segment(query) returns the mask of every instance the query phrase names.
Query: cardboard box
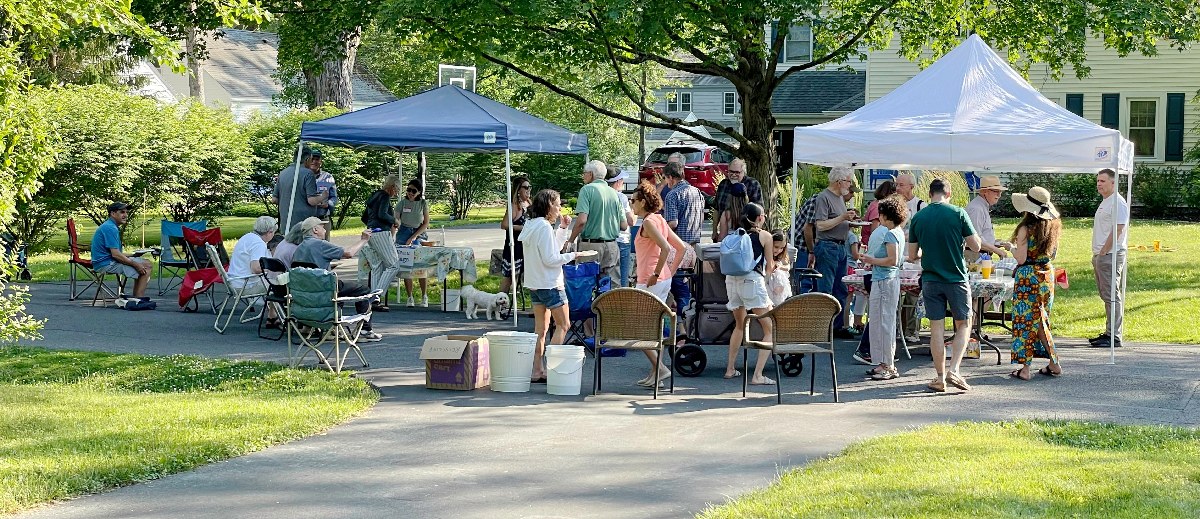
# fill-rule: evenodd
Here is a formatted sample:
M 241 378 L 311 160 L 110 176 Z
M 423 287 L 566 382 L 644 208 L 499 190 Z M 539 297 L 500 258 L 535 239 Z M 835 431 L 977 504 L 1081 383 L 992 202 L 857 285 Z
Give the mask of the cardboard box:
M 488 342 L 484 337 L 456 335 L 444 335 L 426 339 L 422 347 L 420 358 L 425 361 L 426 373 L 426 388 L 433 389 L 470 390 L 490 385 L 490 360 Z

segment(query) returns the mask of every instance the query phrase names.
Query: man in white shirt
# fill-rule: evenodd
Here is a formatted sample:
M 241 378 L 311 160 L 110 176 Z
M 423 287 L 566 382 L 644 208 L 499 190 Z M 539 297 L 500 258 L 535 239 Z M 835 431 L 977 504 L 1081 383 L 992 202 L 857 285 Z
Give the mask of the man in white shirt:
M 1104 332 L 1090 340 L 1092 347 L 1110 347 L 1110 332 L 1115 338 L 1114 345 L 1120 348 L 1123 328 L 1123 304 L 1124 294 L 1123 279 L 1125 272 L 1127 241 L 1126 229 L 1129 222 L 1130 212 L 1127 201 L 1116 191 L 1116 173 L 1110 169 L 1103 169 L 1096 176 L 1097 191 L 1104 198 L 1095 214 L 1092 237 L 1092 263 L 1099 293 L 1105 304 L 1106 316 L 1106 327 Z M 1117 240 L 1113 239 L 1114 221 Z M 1113 273 L 1114 262 L 1116 267 L 1114 277 Z M 1115 295 L 1111 290 L 1115 286 Z
M 978 259 L 981 253 L 991 254 L 998 259 L 1002 259 L 1008 256 L 1006 249 L 1012 248 L 1010 243 L 996 239 L 990 212 L 991 207 L 997 204 L 1002 193 L 1005 189 L 997 176 L 989 175 L 981 178 L 976 197 L 966 205 L 965 209 L 972 224 L 980 237 L 982 243 L 980 252 L 966 251 L 965 258 L 968 264 L 975 263 Z

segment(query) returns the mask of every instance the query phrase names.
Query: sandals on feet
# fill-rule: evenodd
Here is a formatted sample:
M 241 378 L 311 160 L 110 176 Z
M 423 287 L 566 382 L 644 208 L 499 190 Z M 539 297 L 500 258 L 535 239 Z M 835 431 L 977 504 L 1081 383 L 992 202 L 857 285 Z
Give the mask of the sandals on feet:
M 751 385 L 775 385 L 776 381 L 768 377 L 764 376 L 761 380 L 756 381 L 752 380 L 748 382 Z
M 736 370 L 734 370 L 732 374 L 725 374 L 724 377 L 726 379 L 732 379 L 738 377 L 742 375 L 740 371 Z
M 1022 377 L 1021 374 L 1022 369 L 1016 369 L 1009 373 L 1010 378 L 1011 377 L 1016 378 L 1027 381 L 1031 379 L 1031 377 Z
M 1038 373 L 1046 376 L 1057 377 L 1062 375 L 1062 371 L 1056 372 L 1052 371 L 1048 365 L 1038 370 Z

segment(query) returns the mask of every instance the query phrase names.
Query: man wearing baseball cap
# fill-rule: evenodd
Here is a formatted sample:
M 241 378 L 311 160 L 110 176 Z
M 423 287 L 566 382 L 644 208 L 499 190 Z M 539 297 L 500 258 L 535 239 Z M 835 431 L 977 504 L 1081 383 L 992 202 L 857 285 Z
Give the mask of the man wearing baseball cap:
M 981 240 L 981 248 L 979 252 L 965 251 L 965 259 L 969 265 L 977 260 L 982 252 L 992 254 L 1001 259 L 1008 256 L 1008 251 L 1012 247 L 1010 243 L 996 239 L 990 213 L 990 208 L 998 203 L 1003 191 L 1008 189 L 1001 184 L 999 177 L 991 175 L 981 177 L 976 197 L 967 204 L 965 209 L 972 224 Z
M 322 191 L 318 189 L 315 171 L 320 171 L 322 160 L 321 152 L 307 147 L 302 148 L 299 168 L 290 165 L 279 173 L 272 194 L 272 201 L 279 205 L 281 225 L 286 228 L 311 216 L 319 216 L 323 208 L 327 206 L 331 194 L 329 190 Z
M 91 243 L 92 269 L 99 273 L 110 273 L 136 279 L 134 286 L 134 297 L 144 298 L 152 270 L 151 264 L 148 260 L 126 256 L 123 252 L 119 227 L 127 223 L 129 212 L 129 205 L 120 201 L 108 206 L 109 218 L 98 227 L 93 236 Z

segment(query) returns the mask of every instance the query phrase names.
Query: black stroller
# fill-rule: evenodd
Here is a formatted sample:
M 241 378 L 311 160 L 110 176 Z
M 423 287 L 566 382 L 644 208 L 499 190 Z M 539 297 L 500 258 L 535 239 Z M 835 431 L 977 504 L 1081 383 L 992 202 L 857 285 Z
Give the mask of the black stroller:
M 696 245 L 696 269 L 691 278 L 692 302 L 685 313 L 684 326 L 688 338 L 687 344 L 677 348 L 674 364 L 677 374 L 686 377 L 699 376 L 707 366 L 707 356 L 702 346 L 719 346 L 727 349 L 736 321 L 732 313 L 727 307 L 728 299 L 725 286 L 725 277 L 720 271 L 720 243 Z M 803 353 L 782 356 L 780 367 L 785 376 L 794 377 L 803 372 Z M 751 323 L 750 335 L 757 339 L 762 337 L 762 332 L 756 323 Z

